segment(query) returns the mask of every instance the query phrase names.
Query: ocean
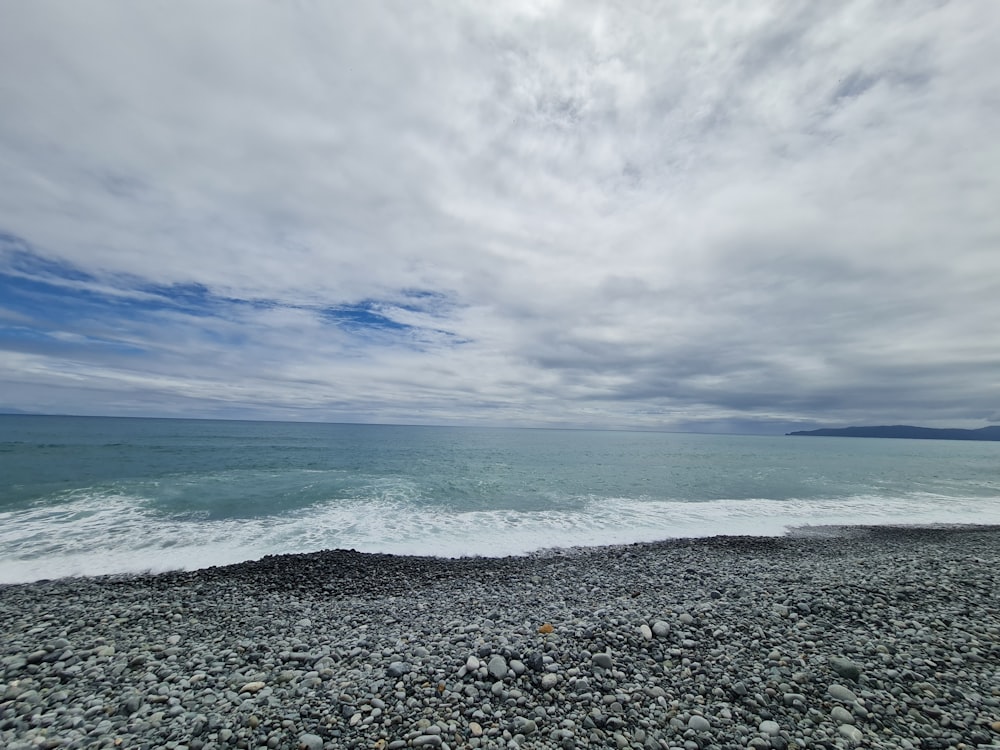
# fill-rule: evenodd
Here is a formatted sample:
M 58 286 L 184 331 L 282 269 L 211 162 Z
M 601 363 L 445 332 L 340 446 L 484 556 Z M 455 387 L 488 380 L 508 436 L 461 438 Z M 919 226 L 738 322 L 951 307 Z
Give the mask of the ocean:
M 540 550 L 719 535 L 780 535 L 794 528 L 843 524 L 1000 524 L 1000 443 L 601 431 L 1 415 L 0 420 L 0 584 L 67 576 L 202 568 L 278 554 L 337 548 L 408 555 L 467 556 L 520 555 Z

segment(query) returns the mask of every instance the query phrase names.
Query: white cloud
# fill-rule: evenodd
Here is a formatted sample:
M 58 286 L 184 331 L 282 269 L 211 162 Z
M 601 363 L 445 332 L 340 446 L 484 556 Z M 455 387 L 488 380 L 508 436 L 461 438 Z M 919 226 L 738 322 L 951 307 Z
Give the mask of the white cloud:
M 42 256 L 91 274 L 73 285 L 126 297 L 149 295 L 148 285 L 199 284 L 210 297 L 270 303 L 265 307 L 220 302 L 208 316 L 165 310 L 133 320 L 81 321 L 35 315 L 37 327 L 145 348 L 146 355 L 51 349 L 17 340 L 32 356 L 8 359 L 4 376 L 10 407 L 249 414 L 326 418 L 671 426 L 705 421 L 937 421 L 972 425 L 995 412 L 997 394 L 984 374 L 1000 365 L 995 349 L 999 302 L 1000 101 L 994 91 L 1000 11 L 981 4 L 918 2 L 899 5 L 860 3 L 663 4 L 553 3 L 439 5 L 223 3 L 33 3 L 10 6 L 0 34 L 0 228 Z M 407 330 L 360 337 L 324 318 L 323 309 L 369 301 Z M 406 306 L 414 289 L 442 294 L 441 310 Z M 26 312 L 10 304 L 1 314 L 27 330 Z

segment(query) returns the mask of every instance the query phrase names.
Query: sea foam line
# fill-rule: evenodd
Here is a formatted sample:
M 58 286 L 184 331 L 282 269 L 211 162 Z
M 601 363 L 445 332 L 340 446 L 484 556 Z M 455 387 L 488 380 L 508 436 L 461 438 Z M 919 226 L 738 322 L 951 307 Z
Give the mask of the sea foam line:
M 407 555 L 435 555 L 445 557 L 522 555 L 548 548 L 608 545 L 720 535 L 772 536 L 785 534 L 789 528 L 816 525 L 934 524 L 947 523 L 1000 524 L 1000 505 L 992 498 L 955 498 L 922 493 L 904 497 L 861 496 L 800 500 L 731 500 L 693 501 L 590 497 L 573 507 L 530 511 L 506 509 L 460 511 L 450 507 L 418 505 L 383 495 L 375 500 L 339 500 L 318 504 L 283 515 L 208 520 L 199 514 L 171 515 L 154 510 L 145 499 L 131 495 L 82 494 L 57 506 L 41 505 L 0 514 L 0 584 L 69 576 L 203 568 L 254 559 L 267 555 L 342 548 Z

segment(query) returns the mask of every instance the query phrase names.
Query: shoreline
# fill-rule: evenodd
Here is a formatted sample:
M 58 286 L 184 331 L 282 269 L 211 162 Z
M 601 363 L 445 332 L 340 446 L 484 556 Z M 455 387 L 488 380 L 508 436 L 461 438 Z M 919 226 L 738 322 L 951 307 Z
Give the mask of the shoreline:
M 223 567 L 157 574 L 69 578 L 0 586 L 0 744 L 13 750 L 23 747 L 328 747 L 594 747 L 647 748 L 964 747 L 1000 745 L 1000 573 L 1000 526 L 934 526 L 816 527 L 781 537 L 715 537 L 548 551 L 521 557 L 487 558 L 402 557 L 340 550 L 269 557 Z
M 815 541 L 846 540 L 860 537 L 899 538 L 937 538 L 943 533 L 1000 533 L 1000 524 L 934 523 L 935 524 L 823 524 L 786 527 L 784 534 L 723 534 L 707 536 L 672 537 L 659 540 L 544 548 L 522 554 L 458 556 L 454 557 L 429 554 L 403 554 L 388 552 L 371 552 L 340 548 L 311 551 L 269 554 L 237 562 L 202 567 L 89 574 L 85 573 L 15 582 L 0 582 L 0 593 L 6 588 L 54 584 L 69 581 L 115 582 L 164 577 L 186 579 L 204 577 L 217 578 L 229 575 L 244 579 L 258 569 L 264 576 L 278 568 L 299 564 L 303 570 L 330 567 L 335 574 L 337 563 L 345 565 L 344 571 L 356 571 L 368 564 L 378 567 L 387 565 L 402 571 L 411 566 L 417 575 L 424 566 L 456 566 L 455 574 L 464 567 L 495 564 L 499 567 L 518 566 L 519 561 L 542 561 L 552 558 L 562 559 L 583 556 L 615 555 L 628 550 L 637 551 L 684 546 L 730 547 L 744 545 L 766 548 L 773 540 Z

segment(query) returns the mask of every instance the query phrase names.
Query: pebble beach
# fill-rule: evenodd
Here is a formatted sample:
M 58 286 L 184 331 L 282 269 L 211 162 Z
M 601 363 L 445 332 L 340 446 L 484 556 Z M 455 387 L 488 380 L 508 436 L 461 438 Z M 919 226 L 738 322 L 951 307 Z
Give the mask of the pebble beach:
M 155 575 L 63 579 L 0 587 L 0 746 L 7 748 L 378 748 L 684 748 L 1000 748 L 1000 527 L 811 528 L 783 537 L 719 537 L 589 549 L 556 550 L 524 557 L 447 559 L 365 554 L 342 550 L 272 557 L 231 566 Z

